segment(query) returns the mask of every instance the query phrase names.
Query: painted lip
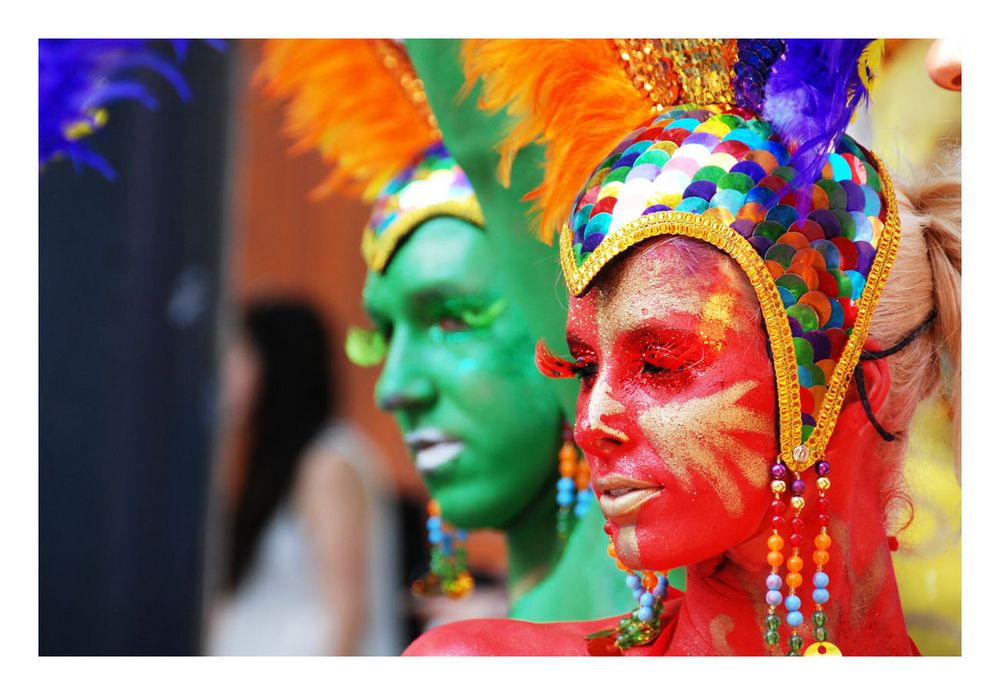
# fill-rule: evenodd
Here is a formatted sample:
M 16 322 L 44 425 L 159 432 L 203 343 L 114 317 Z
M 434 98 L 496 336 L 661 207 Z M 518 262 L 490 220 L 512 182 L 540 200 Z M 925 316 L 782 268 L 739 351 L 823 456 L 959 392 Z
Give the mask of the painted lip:
M 594 489 L 599 497 L 599 504 L 603 514 L 608 520 L 620 525 L 633 524 L 639 508 L 649 500 L 659 495 L 663 490 L 663 486 L 654 482 L 637 480 L 623 476 L 612 474 L 593 481 Z
M 465 447 L 464 442 L 436 428 L 420 428 L 405 435 L 404 440 L 413 453 L 415 464 L 418 471 L 422 473 L 428 473 L 454 460 L 461 454 Z

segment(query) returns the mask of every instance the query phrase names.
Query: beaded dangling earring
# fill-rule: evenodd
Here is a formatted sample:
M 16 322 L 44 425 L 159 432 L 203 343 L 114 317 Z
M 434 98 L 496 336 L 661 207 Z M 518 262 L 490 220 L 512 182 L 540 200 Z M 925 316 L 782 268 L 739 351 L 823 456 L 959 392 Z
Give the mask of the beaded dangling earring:
M 571 532 L 573 519 L 581 517 L 586 514 L 593 496 L 590 486 L 589 468 L 585 460 L 581 459 L 573 439 L 573 431 L 571 425 L 563 424 L 563 443 L 558 454 L 559 476 L 556 499 L 559 508 L 557 514 L 557 530 L 560 541 L 565 542 Z
M 615 559 L 616 566 L 627 573 L 626 583 L 639 603 L 638 608 L 622 618 L 616 628 L 599 631 L 586 636 L 588 643 L 588 653 L 595 656 L 622 655 L 625 649 L 652 643 L 661 633 L 660 620 L 669 588 L 669 582 L 666 574 L 660 575 L 652 571 L 642 571 L 641 578 L 618 558 L 614 543 L 609 539 L 607 554 Z M 609 532 L 607 524 L 604 531 Z
M 413 583 L 412 589 L 416 595 L 432 595 L 443 594 L 452 598 L 461 598 L 474 588 L 474 581 L 467 568 L 467 552 L 464 544 L 467 538 L 467 531 L 455 528 L 442 519 L 439 504 L 432 499 L 427 506 L 428 518 L 427 522 L 428 540 L 431 547 L 430 569 L 422 577 Z

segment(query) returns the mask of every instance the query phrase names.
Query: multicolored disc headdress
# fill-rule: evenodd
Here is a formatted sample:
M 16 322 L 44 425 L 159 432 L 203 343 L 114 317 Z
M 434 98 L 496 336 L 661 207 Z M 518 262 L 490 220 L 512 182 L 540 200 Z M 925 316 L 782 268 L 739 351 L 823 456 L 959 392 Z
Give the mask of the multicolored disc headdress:
M 867 334 L 872 314 L 898 246 L 899 222 L 892 185 L 877 158 L 843 134 L 856 105 L 866 96 L 873 60 L 868 40 L 621 40 L 601 42 L 616 64 L 578 85 L 604 102 L 614 89 L 619 97 L 613 119 L 645 114 L 645 121 L 613 147 L 605 145 L 601 160 L 580 187 L 560 233 L 560 258 L 569 290 L 579 296 L 609 260 L 646 238 L 669 234 L 702 239 L 734 258 L 747 275 L 761 304 L 772 349 L 778 386 L 781 460 L 795 472 L 804 471 L 822 458 Z M 486 104 L 506 104 L 521 120 L 507 144 L 514 148 L 535 136 L 549 144 L 546 180 L 538 194 L 543 201 L 543 223 L 554 221 L 551 208 L 565 209 L 565 201 L 552 201 L 552 190 L 564 191 L 580 166 L 574 159 L 574 140 L 595 151 L 597 137 L 578 138 L 560 127 L 571 108 L 587 112 L 587 100 L 578 92 L 528 104 L 517 101 L 537 92 L 529 74 L 518 73 L 509 91 L 489 63 L 505 56 L 492 41 L 466 48 L 472 74 L 484 75 Z M 674 106 L 670 99 L 708 98 L 699 105 Z M 620 98 L 623 85 L 633 91 L 632 101 Z M 595 51 L 594 46 L 567 46 L 568 51 Z M 522 61 L 540 58 L 529 50 Z
M 424 222 L 435 217 L 449 216 L 464 220 L 480 228 L 484 225 L 483 215 L 468 178 L 441 143 L 437 143 L 419 156 L 417 160 L 389 182 L 375 200 L 371 217 L 363 232 L 362 253 L 369 268 L 377 272 L 382 272 L 403 239 Z

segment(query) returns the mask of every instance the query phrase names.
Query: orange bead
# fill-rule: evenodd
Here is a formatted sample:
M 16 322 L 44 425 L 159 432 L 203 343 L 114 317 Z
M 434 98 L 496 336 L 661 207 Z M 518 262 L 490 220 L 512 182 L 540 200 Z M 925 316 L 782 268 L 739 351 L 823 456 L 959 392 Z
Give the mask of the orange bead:
M 648 572 L 643 574 L 642 585 L 648 592 L 652 592 L 656 587 L 658 583 L 658 579 L 656 575 L 652 572 Z
M 824 550 L 816 550 L 813 554 L 813 560 L 817 567 L 823 566 L 829 562 L 829 553 Z
M 798 588 L 802 583 L 802 575 L 796 572 L 791 572 L 786 574 L 785 581 L 788 586 L 792 588 Z
M 607 551 L 608 555 L 614 558 L 618 558 L 615 546 L 614 546 L 613 542 L 609 542 L 607 547 Z
M 590 483 L 590 477 L 589 470 L 585 468 L 579 468 L 575 475 L 576 486 L 578 490 L 586 489 Z
M 427 511 L 428 515 L 433 516 L 440 516 L 440 507 L 438 503 L 434 500 L 429 500 L 427 507 Z
M 832 541 L 829 535 L 825 533 L 821 533 L 815 537 L 815 545 L 817 549 L 824 550 L 828 549 L 831 545 Z
M 775 567 L 781 566 L 784 560 L 783 556 L 780 552 L 776 551 L 772 551 L 767 554 L 767 562 L 770 566 Z
M 775 534 L 768 537 L 767 545 L 770 550 L 777 551 L 781 550 L 784 546 L 784 542 L 780 535 Z
M 790 572 L 797 573 L 801 571 L 803 567 L 803 561 L 801 557 L 797 555 L 793 555 L 788 559 L 787 563 L 787 567 Z
M 559 471 L 560 477 L 573 477 L 576 473 L 576 463 L 573 461 L 562 460 L 559 465 Z
M 622 571 L 628 571 L 629 568 L 625 565 L 623 564 L 621 560 L 616 560 L 616 568 Z

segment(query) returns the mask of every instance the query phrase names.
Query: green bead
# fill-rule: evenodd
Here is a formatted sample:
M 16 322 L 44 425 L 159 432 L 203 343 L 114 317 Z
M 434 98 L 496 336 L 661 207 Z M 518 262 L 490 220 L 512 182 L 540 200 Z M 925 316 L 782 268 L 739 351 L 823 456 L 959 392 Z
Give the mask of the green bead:
M 774 645 L 778 643 L 779 639 L 779 633 L 775 630 L 768 630 L 765 635 L 766 642 L 770 645 Z
M 786 654 L 786 656 L 802 656 L 801 652 L 791 649 L 793 650 L 789 650 Z
M 826 624 L 827 618 L 826 614 L 821 611 L 815 611 L 812 616 L 812 621 L 814 625 L 818 627 Z
M 771 630 L 776 630 L 780 627 L 781 623 L 781 619 L 778 615 L 774 614 L 769 614 L 765 620 L 766 627 Z
M 814 630 L 814 636 L 816 640 L 821 642 L 827 640 L 828 633 L 825 627 L 816 627 Z
M 789 637 L 789 647 L 794 650 L 800 650 L 804 644 L 804 640 L 799 634 L 794 634 Z

